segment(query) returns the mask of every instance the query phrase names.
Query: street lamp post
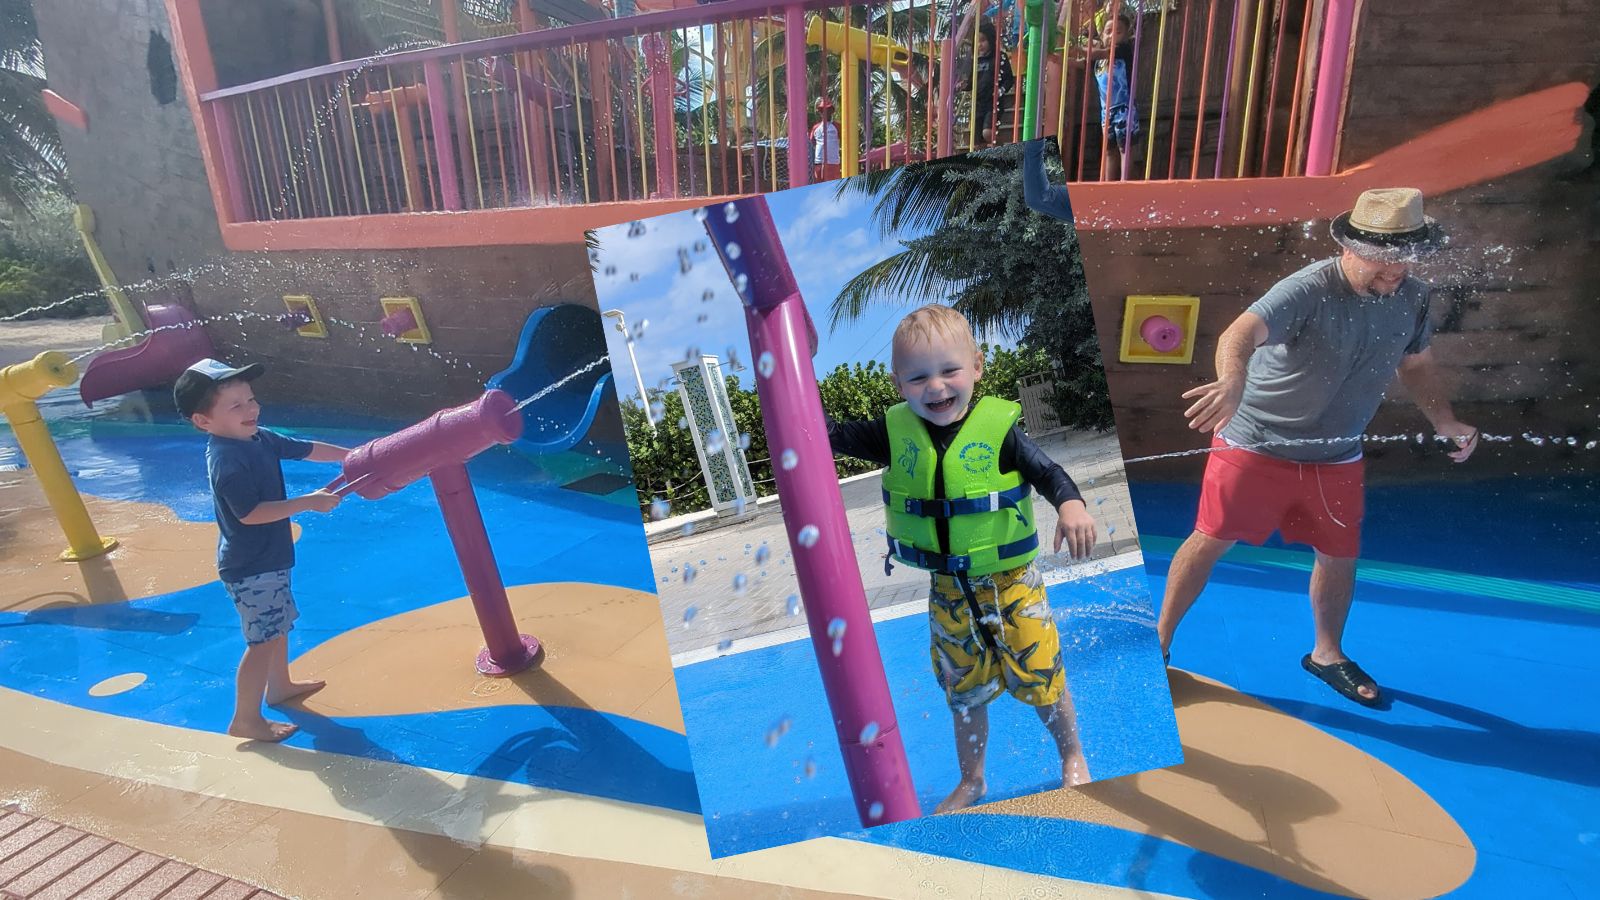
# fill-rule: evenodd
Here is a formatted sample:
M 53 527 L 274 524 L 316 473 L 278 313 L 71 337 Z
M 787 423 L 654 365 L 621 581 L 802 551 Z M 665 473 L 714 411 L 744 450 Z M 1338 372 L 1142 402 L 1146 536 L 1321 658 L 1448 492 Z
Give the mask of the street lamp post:
M 603 311 L 603 316 L 615 319 L 615 328 L 623 338 L 633 370 L 638 388 L 645 411 L 647 422 L 654 434 L 656 425 L 653 413 L 650 408 L 650 400 L 634 352 L 632 339 L 628 334 L 623 311 L 616 309 Z

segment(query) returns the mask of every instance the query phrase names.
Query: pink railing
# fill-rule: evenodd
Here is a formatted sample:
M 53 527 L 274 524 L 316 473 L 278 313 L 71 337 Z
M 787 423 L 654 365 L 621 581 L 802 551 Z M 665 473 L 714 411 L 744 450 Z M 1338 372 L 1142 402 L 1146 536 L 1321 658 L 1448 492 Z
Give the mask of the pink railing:
M 971 6 L 830 3 L 826 0 L 726 0 L 704 5 L 347 61 L 202 94 L 202 107 L 219 145 L 231 222 L 527 207 L 735 195 L 799 186 L 834 170 L 811 170 L 811 136 L 818 97 L 832 100 L 844 142 L 844 175 L 956 153 L 986 142 L 971 112 L 979 35 Z M 1038 133 L 1058 136 L 1071 180 L 1216 178 L 1304 173 L 1317 63 L 1320 0 L 1194 0 L 1137 16 L 1132 31 L 1131 95 L 1139 128 L 1116 149 L 1101 128 L 1094 67 L 1116 58 L 1110 49 L 1090 48 L 1081 36 L 1095 25 L 1089 0 L 1073 0 L 1049 15 L 1066 31 L 1047 47 Z M 1027 36 L 1008 4 L 990 54 L 1012 54 L 1018 81 L 1012 92 L 998 90 L 998 65 L 990 67 L 994 141 L 1023 139 Z M 1316 96 L 1323 134 L 1332 136 L 1339 103 Z M 1342 65 L 1324 53 L 1323 76 L 1343 81 Z M 819 26 L 849 18 L 852 28 Z

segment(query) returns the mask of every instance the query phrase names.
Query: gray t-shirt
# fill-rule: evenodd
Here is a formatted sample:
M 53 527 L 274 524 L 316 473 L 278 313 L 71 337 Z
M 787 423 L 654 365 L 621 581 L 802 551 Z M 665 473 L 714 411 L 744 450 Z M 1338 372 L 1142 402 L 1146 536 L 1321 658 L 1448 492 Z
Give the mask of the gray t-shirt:
M 1360 437 L 1376 413 L 1403 357 L 1427 349 L 1430 338 L 1428 286 L 1409 275 L 1391 296 L 1364 297 L 1352 291 L 1335 258 L 1315 263 L 1280 281 L 1248 309 L 1265 320 L 1269 336 L 1250 358 L 1245 390 L 1238 411 L 1220 436 L 1234 444 L 1303 439 L 1344 439 L 1325 444 L 1291 444 L 1258 448 L 1258 452 L 1298 462 L 1332 462 L 1353 458 L 1361 449 Z

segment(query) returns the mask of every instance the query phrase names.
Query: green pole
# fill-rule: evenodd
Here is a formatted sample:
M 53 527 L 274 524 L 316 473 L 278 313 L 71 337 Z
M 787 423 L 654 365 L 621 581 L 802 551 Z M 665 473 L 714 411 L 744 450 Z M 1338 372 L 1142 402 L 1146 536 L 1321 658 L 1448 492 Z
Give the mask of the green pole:
M 1051 0 L 1026 0 L 1027 38 L 1027 67 L 1024 88 L 1024 140 L 1032 140 L 1039 136 L 1040 113 L 1044 88 L 1044 64 L 1047 57 L 1050 37 L 1051 11 Z

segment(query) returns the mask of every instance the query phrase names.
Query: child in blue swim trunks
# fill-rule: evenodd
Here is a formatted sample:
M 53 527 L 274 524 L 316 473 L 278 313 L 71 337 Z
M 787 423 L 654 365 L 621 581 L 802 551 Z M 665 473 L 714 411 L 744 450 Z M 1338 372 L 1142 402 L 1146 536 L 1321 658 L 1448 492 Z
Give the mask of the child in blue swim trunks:
M 205 359 L 188 368 L 174 385 L 174 399 L 180 414 L 209 436 L 206 452 L 207 471 L 219 529 L 218 568 L 220 578 L 238 610 L 247 647 L 237 671 L 235 712 L 227 732 L 233 736 L 268 742 L 282 741 L 298 730 L 296 725 L 266 720 L 261 704 L 278 705 L 324 687 L 323 681 L 292 681 L 287 666 L 287 635 L 299 615 L 289 585 L 294 553 L 290 516 L 309 511 L 330 512 L 342 498 L 322 490 L 287 499 L 280 461 L 284 459 L 340 463 L 349 451 L 332 445 L 295 439 L 258 427 L 260 409 L 249 383 L 264 372 L 258 363 L 235 368 L 214 359 Z
M 1100 36 L 1089 44 L 1089 54 L 1094 66 L 1096 85 L 1096 100 L 1102 111 L 1101 120 L 1102 128 L 1109 138 L 1106 156 L 1102 161 L 1101 181 L 1120 179 L 1124 142 L 1131 153 L 1133 139 L 1138 136 L 1140 129 L 1130 90 L 1131 77 L 1135 63 L 1133 48 L 1134 24 L 1132 17 L 1123 9 L 1115 16 L 1106 15 Z

